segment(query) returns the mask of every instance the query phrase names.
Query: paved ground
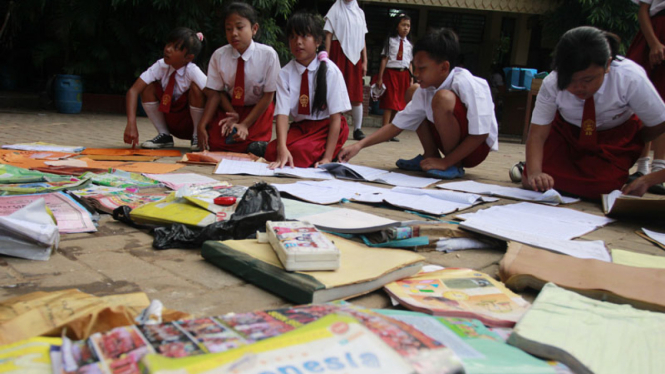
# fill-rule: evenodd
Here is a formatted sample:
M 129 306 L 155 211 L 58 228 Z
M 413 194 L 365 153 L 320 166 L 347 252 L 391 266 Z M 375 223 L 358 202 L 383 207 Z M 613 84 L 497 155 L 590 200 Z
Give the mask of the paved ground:
M 240 312 L 285 306 L 288 302 L 222 271 L 204 261 L 197 250 L 177 250 L 156 251 L 151 248 L 152 236 L 114 221 L 108 216 L 104 216 L 97 233 L 62 235 L 59 250 L 46 262 L 32 261 L 0 256 L 0 300 L 13 296 L 32 292 L 76 288 L 98 295 L 141 291 L 164 302 L 167 307 L 186 311 L 198 316 L 212 315 L 229 312 Z M 52 143 L 93 147 L 123 147 L 122 136 L 126 121 L 121 115 L 87 114 L 67 115 L 48 112 L 0 110 L 0 144 L 35 141 L 47 141 Z M 507 171 L 510 166 L 523 158 L 524 145 L 502 139 L 499 152 L 492 153 L 481 166 L 467 171 L 466 179 L 506 185 L 511 185 Z M 618 222 L 589 234 L 584 238 L 605 240 L 609 248 L 631 249 L 637 252 L 663 255 L 662 250 L 635 235 L 634 231 L 643 226 L 656 230 L 663 229 L 656 224 Z M 362 151 L 354 160 L 358 164 L 393 170 L 396 158 L 410 158 L 421 152 L 415 133 L 406 132 L 400 135 L 401 142 L 381 144 Z M 494 275 L 503 254 L 500 250 L 473 250 L 453 254 L 425 253 L 430 262 L 444 266 L 469 267 Z M 416 219 L 413 215 L 399 211 L 352 203 L 344 205 L 395 219 Z M 371 307 L 384 307 L 389 305 L 389 300 L 381 290 L 352 300 L 356 304 Z M 217 176 L 212 177 L 238 185 L 251 185 L 259 179 L 246 176 Z M 147 119 L 139 118 L 140 140 L 151 139 L 155 132 Z M 572 206 L 576 209 L 595 214 L 602 214 L 600 206 L 589 202 L 583 202 Z M 194 172 L 210 175 L 213 171 L 211 166 L 186 166 L 180 172 Z M 176 146 L 185 152 L 190 144 L 186 141 L 176 141 Z M 262 178 L 269 182 L 285 183 L 286 179 Z M 177 158 L 164 158 L 161 162 L 175 162 Z M 513 202 L 503 199 L 497 205 Z M 367 128 L 366 132 L 371 133 L 375 128 Z

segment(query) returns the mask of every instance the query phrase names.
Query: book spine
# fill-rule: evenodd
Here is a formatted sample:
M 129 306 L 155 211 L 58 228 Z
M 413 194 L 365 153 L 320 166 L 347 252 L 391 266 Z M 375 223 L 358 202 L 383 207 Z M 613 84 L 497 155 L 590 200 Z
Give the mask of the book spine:
M 307 304 L 313 302 L 314 293 L 319 290 L 325 289 L 325 285 L 319 282 L 311 276 L 299 273 L 290 273 L 280 267 L 268 264 L 243 253 L 234 250 L 217 241 L 205 241 L 202 247 L 202 257 L 216 266 L 233 274 L 240 278 L 298 304 Z

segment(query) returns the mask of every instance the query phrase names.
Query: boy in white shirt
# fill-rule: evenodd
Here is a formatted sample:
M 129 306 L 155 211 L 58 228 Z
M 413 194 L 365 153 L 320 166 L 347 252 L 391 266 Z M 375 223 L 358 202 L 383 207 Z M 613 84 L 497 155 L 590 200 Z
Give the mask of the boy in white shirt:
M 486 81 L 473 75 L 467 70 L 456 66 L 460 49 L 457 35 L 451 30 L 444 28 L 433 31 L 416 42 L 414 46 L 414 74 L 419 84 L 406 108 L 397 114 L 391 124 L 383 127 L 363 140 L 351 146 L 343 148 L 339 155 L 340 161 L 345 162 L 355 156 L 362 148 L 386 141 L 398 135 L 403 129 L 416 131 L 425 153 L 410 160 L 397 160 L 397 166 L 403 169 L 425 171 L 428 176 L 443 179 L 452 179 L 464 176 L 464 167 L 474 167 L 484 161 L 490 150 L 498 151 L 498 125 L 494 115 L 494 108 L 489 87 Z

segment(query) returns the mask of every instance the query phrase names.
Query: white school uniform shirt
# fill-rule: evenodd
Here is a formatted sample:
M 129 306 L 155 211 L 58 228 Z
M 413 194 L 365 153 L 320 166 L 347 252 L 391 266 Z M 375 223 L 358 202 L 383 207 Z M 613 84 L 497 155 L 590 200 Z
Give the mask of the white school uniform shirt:
M 331 61 L 327 59 L 327 71 L 326 75 L 327 87 L 327 106 L 324 110 L 315 112 L 312 108 L 316 86 L 316 77 L 320 62 L 316 57 L 310 64 L 306 67 L 295 61 L 295 59 L 286 64 L 280 72 L 277 86 L 276 103 L 274 115 L 290 115 L 296 123 L 305 120 L 317 120 L 326 119 L 332 114 L 345 112 L 352 109 L 348 94 L 343 75 L 337 66 Z M 310 100 L 310 115 L 298 114 L 298 110 L 302 75 L 306 68 L 308 72 L 309 94 Z
M 652 17 L 658 13 L 659 12 L 665 9 L 665 0 L 631 0 L 635 3 L 638 4 L 643 3 L 650 4 L 649 13 Z
M 446 79 L 439 87 L 419 88 L 415 91 L 412 99 L 407 105 L 403 111 L 397 113 L 392 123 L 397 127 L 404 130 L 416 131 L 422 122 L 426 119 L 434 123 L 432 100 L 436 92 L 443 89 L 450 90 L 456 94 L 467 109 L 468 129 L 470 135 L 481 135 L 488 134 L 486 142 L 492 151 L 498 151 L 498 124 L 495 117 L 491 91 L 486 80 L 474 76 L 467 70 L 456 66 Z
M 344 0 L 337 0 L 332 6 L 325 17 L 324 31 L 332 33 L 332 40 L 339 40 L 342 50 L 351 63 L 355 65 L 360 60 L 362 51 L 365 47 L 365 35 L 368 31 L 364 13 L 355 0 L 348 2 Z
M 277 88 L 277 80 L 280 69 L 280 65 L 278 55 L 272 47 L 252 41 L 250 45 L 242 55 L 230 45 L 222 46 L 214 52 L 209 63 L 206 87 L 218 91 L 225 91 L 231 96 L 235 83 L 238 58 L 242 58 L 245 62 L 245 96 L 244 101 L 246 106 L 256 105 L 265 92 L 275 92 Z
M 176 71 L 175 82 L 173 96 L 173 100 L 177 100 L 182 94 L 188 90 L 193 82 L 202 90 L 206 84 L 206 76 L 196 64 L 190 62 Z M 170 65 L 166 64 L 162 58 L 155 63 L 140 75 L 140 79 L 144 81 L 147 85 L 160 80 L 163 90 L 167 86 L 169 79 L 174 70 Z
M 384 49 L 381 54 L 383 56 L 387 56 L 388 60 L 386 66 L 387 68 L 391 68 L 398 69 L 404 68 L 408 69 L 413 58 L 412 52 L 413 48 L 412 44 L 409 42 L 407 38 L 402 38 L 399 36 L 389 37 L 389 50 Z M 403 53 L 402 60 L 397 60 L 397 55 L 399 50 L 400 40 L 403 40 Z
M 665 121 L 665 105 L 642 67 L 630 60 L 619 56 L 618 59 L 611 62 L 609 71 L 605 76 L 602 85 L 594 95 L 594 99 L 596 114 L 596 130 L 607 130 L 621 125 L 627 121 L 633 114 L 637 114 L 644 125 L 650 127 L 657 125 Z M 557 86 L 557 74 L 555 70 L 544 79 L 537 97 L 532 117 L 532 123 L 536 125 L 548 125 L 553 121 L 558 110 L 565 121 L 580 128 L 585 100 L 580 99 L 566 90 L 559 90 Z

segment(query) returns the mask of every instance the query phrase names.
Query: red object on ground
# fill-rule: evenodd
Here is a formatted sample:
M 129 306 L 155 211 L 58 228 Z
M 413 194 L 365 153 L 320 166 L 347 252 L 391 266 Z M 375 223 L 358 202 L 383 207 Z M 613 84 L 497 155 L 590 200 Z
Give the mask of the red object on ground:
M 214 203 L 217 205 L 228 206 L 232 205 L 236 203 L 236 197 L 230 196 L 221 196 L 214 199 Z

